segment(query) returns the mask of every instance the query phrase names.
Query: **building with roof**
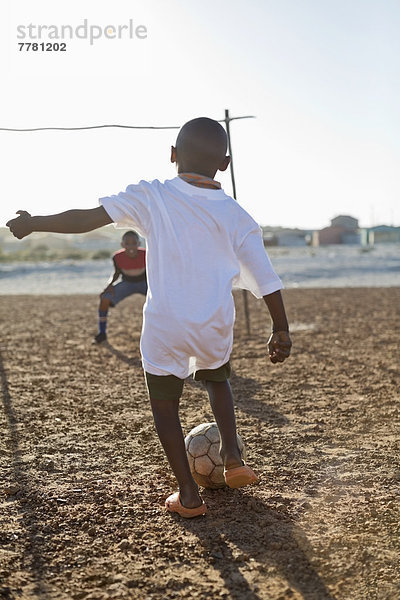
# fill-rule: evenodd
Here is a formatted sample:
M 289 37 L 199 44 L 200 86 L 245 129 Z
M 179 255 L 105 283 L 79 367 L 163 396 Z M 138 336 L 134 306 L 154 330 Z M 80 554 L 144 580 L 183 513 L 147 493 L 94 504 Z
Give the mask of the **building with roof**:
M 335 244 L 361 244 L 361 237 L 358 220 L 352 216 L 346 215 L 339 215 L 331 220 L 331 225 L 313 233 L 313 246 Z

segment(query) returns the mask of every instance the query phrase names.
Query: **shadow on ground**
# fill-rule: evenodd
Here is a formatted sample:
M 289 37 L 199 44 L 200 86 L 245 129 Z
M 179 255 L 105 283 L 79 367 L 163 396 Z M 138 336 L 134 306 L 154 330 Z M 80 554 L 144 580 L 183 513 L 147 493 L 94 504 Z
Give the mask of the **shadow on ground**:
M 265 391 L 265 385 L 254 379 L 246 377 L 242 377 L 233 372 L 230 381 L 235 403 L 239 408 L 243 412 L 250 416 L 276 426 L 280 427 L 288 424 L 289 420 L 281 413 L 265 402 L 259 400 L 255 397 Z
M 294 589 L 306 600 L 335 600 L 311 562 L 312 549 L 303 530 L 284 514 L 271 507 L 260 499 L 250 498 L 240 490 L 204 490 L 203 496 L 210 510 L 208 516 L 190 520 L 184 520 L 174 516 L 182 527 L 196 536 L 213 565 L 219 572 L 232 599 L 237 600 L 260 600 L 268 595 L 268 574 L 273 579 L 275 587 L 277 575 L 282 581 L 282 598 L 291 598 Z M 225 502 L 221 503 L 221 494 L 226 495 Z M 215 517 L 210 516 L 214 511 Z
M 102 343 L 102 347 L 106 349 L 109 353 L 113 355 L 118 359 L 132 367 L 142 367 L 141 360 L 135 357 L 130 357 L 123 352 L 119 350 L 112 345 L 107 341 Z
M 24 551 L 20 562 L 30 573 L 34 582 L 32 592 L 37 593 L 45 600 L 49 598 L 43 578 L 46 567 L 42 552 L 40 537 L 41 529 L 37 517 L 36 506 L 40 505 L 41 501 L 36 491 L 24 462 L 24 452 L 21 446 L 21 439 L 19 431 L 19 424 L 10 393 L 3 359 L 0 352 L 0 371 L 3 407 L 9 430 L 3 433 L 9 438 L 5 445 L 9 448 L 11 456 L 11 482 L 8 486 L 8 503 L 18 501 L 20 507 L 19 512 L 21 517 L 20 524 L 24 538 Z M 14 597 L 10 588 L 6 587 L 0 587 L 0 597 L 5 599 Z M 7 544 L 9 540 L 5 531 L 0 537 L 6 536 L 1 541 Z

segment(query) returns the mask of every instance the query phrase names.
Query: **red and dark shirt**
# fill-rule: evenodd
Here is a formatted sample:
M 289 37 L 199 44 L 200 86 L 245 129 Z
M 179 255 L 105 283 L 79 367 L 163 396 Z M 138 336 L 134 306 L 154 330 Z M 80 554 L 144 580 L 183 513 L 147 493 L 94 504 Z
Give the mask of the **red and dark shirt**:
M 134 282 L 141 281 L 146 279 L 146 271 L 139 275 L 131 275 L 129 271 L 140 269 L 145 269 L 146 265 L 146 250 L 142 248 L 138 248 L 138 251 L 136 257 L 131 257 L 127 254 L 125 249 L 122 249 L 116 252 L 113 256 L 113 261 L 115 269 L 121 272 L 123 282 L 126 281 Z

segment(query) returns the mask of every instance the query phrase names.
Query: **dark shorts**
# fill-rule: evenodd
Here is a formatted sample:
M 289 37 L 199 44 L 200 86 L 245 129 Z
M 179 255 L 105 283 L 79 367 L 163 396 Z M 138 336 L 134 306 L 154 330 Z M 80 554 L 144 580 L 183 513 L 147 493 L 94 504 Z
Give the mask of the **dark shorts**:
M 184 384 L 184 380 L 172 375 L 161 376 L 152 374 L 145 372 L 145 378 L 150 398 L 172 400 L 179 399 L 182 393 Z M 229 361 L 217 369 L 209 369 L 199 370 L 194 373 L 194 379 L 198 381 L 208 381 L 223 382 L 230 378 L 231 370 Z
M 114 293 L 108 292 L 104 293 L 102 297 L 106 298 L 110 301 L 110 305 L 113 306 L 117 305 L 120 301 L 134 294 L 138 294 L 147 295 L 147 282 L 145 278 L 144 280 L 136 282 L 122 281 L 113 286 Z

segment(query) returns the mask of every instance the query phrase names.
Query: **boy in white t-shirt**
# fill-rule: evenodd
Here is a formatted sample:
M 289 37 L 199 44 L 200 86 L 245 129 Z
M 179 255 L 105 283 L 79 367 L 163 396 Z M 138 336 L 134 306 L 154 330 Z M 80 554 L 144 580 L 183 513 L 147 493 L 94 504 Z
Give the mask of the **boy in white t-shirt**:
M 178 410 L 184 379 L 190 375 L 204 382 L 221 436 L 221 454 L 224 464 L 225 481 L 229 487 L 237 488 L 257 481 L 257 477 L 250 467 L 242 462 L 236 439 L 236 427 L 232 395 L 228 379 L 230 372 L 229 360 L 233 338 L 234 309 L 232 285 L 248 289 L 257 297 L 263 297 L 272 318 L 273 330 L 268 342 L 270 360 L 274 363 L 283 361 L 289 356 L 291 344 L 286 316 L 280 291 L 282 284 L 272 267 L 264 248 L 259 227 L 237 202 L 225 194 L 214 178 L 217 170 L 226 170 L 231 159 L 226 155 L 227 139 L 225 131 L 219 123 L 207 118 L 198 118 L 186 123 L 179 132 L 175 146 L 171 150 L 171 161 L 177 165 L 178 176 L 163 183 L 142 181 L 115 196 L 100 198 L 100 208 L 85 210 L 74 210 L 44 217 L 32 217 L 24 211 L 19 211 L 20 216 L 7 223 L 14 235 L 20 239 L 34 231 L 49 231 L 61 233 L 77 233 L 89 231 L 113 222 L 119 227 L 134 227 L 147 241 L 147 264 L 148 292 L 145 305 L 141 342 L 142 360 L 157 432 L 179 485 L 179 492 L 172 494 L 166 501 L 166 508 L 187 518 L 205 514 L 206 507 L 190 472 Z

